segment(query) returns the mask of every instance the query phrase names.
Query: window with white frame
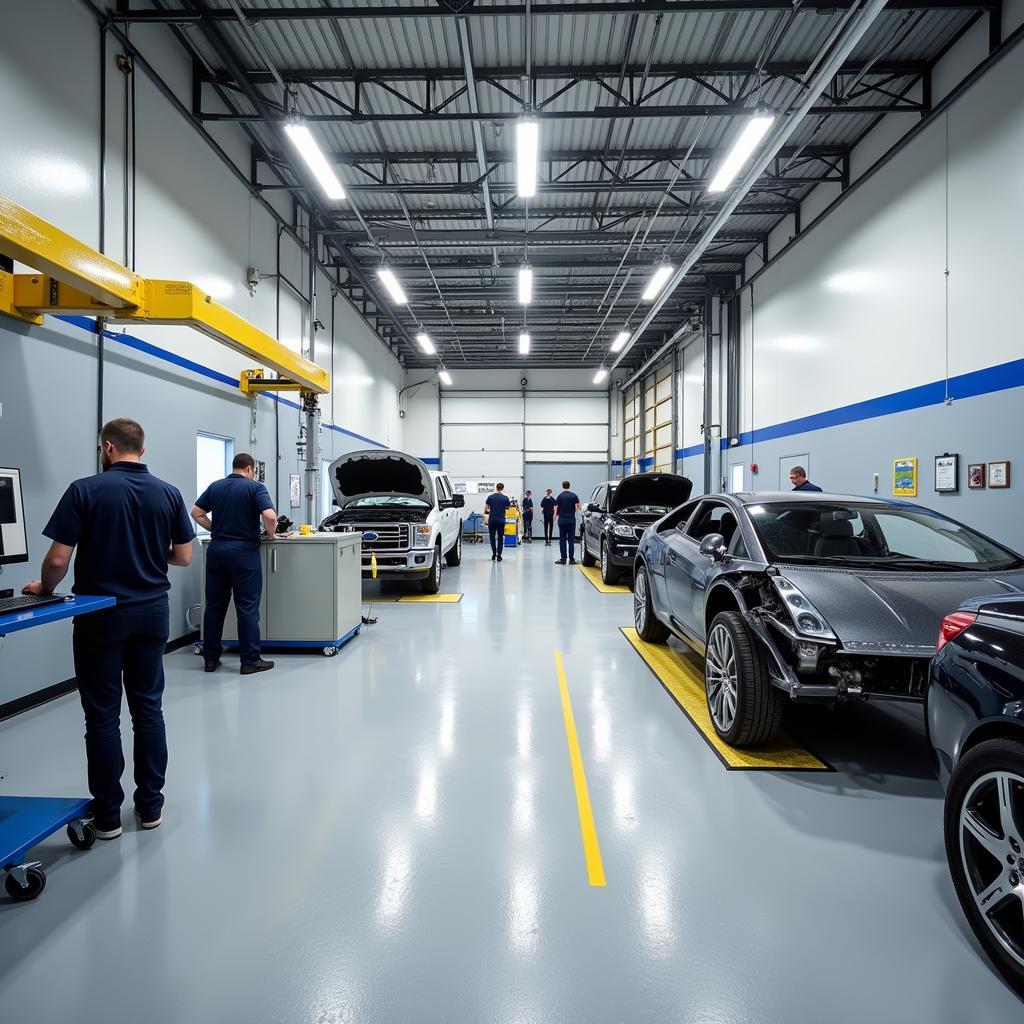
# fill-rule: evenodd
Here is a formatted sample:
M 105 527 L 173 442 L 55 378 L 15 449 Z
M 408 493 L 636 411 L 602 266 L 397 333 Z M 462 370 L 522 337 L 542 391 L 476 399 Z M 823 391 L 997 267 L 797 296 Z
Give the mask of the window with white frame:
M 201 495 L 211 483 L 230 474 L 234 453 L 234 439 L 205 432 L 197 432 L 196 453 L 196 496 Z

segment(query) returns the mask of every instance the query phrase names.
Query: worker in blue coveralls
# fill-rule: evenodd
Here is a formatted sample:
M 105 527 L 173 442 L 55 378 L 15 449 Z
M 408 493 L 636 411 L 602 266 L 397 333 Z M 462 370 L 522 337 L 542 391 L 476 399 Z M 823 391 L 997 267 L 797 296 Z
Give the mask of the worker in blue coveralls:
M 74 553 L 74 594 L 115 597 L 115 606 L 75 618 L 73 632 L 74 671 L 86 724 L 85 736 L 93 829 L 98 839 L 113 840 L 122 834 L 121 809 L 124 797 L 121 781 L 125 765 L 120 728 L 122 693 L 126 696 L 134 735 L 134 810 L 143 829 L 152 830 L 162 824 L 167 748 L 162 702 L 165 681 L 163 659 L 169 634 L 168 566 L 190 567 L 194 532 L 182 496 L 176 487 L 154 476 L 142 461 L 145 439 L 143 428 L 134 420 L 118 418 L 103 425 L 100 435 L 101 473 L 71 482 L 42 533 L 53 542 L 42 563 L 41 578 L 26 585 L 24 594 L 51 594 L 66 576 Z
M 275 540 L 278 518 L 267 488 L 253 478 L 255 463 L 251 455 L 241 452 L 233 458 L 231 475 L 212 483 L 197 499 L 191 513 L 194 520 L 212 533 L 206 554 L 206 607 L 203 623 L 204 671 L 213 673 L 221 664 L 223 627 L 230 600 L 234 597 L 236 611 L 241 674 L 252 674 L 273 668 L 274 663 L 262 658 L 260 648 L 260 601 L 262 589 L 262 570 L 260 554 L 260 519 L 270 540 Z
M 576 513 L 580 508 L 580 499 L 570 488 L 570 481 L 562 481 L 562 490 L 555 500 L 559 533 L 559 541 L 560 557 L 555 564 L 565 565 L 568 558 L 568 564 L 576 564 L 574 552 L 576 529 Z
M 504 493 L 504 484 L 500 482 L 496 484 L 496 490 L 487 499 L 485 503 L 485 511 L 488 517 L 488 526 L 490 542 L 492 549 L 492 561 L 502 562 L 506 514 L 511 506 L 510 500 Z
M 532 543 L 532 531 L 534 512 L 534 503 L 531 490 L 526 490 L 522 505 L 523 527 L 523 537 L 524 543 Z
M 541 506 L 544 530 L 545 546 L 550 546 L 552 541 L 554 518 L 554 514 L 556 503 L 551 488 L 547 488 L 545 497 L 541 499 Z
M 822 488 L 810 482 L 807 477 L 805 468 L 801 466 L 794 466 L 790 471 L 790 480 L 793 485 L 793 491 L 818 492 L 822 492 Z

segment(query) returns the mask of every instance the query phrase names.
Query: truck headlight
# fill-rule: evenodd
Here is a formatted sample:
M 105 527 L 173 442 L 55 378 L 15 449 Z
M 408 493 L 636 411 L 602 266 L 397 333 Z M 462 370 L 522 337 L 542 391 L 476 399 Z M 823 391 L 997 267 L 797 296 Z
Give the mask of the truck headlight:
M 796 585 L 783 576 L 773 576 L 772 581 L 790 616 L 797 631 L 805 636 L 827 639 L 834 639 L 834 634 L 821 614 Z
M 418 548 L 430 547 L 432 528 L 427 525 L 421 525 L 413 527 L 414 546 Z
M 635 539 L 635 533 L 633 527 L 627 525 L 619 524 L 614 526 L 613 531 L 614 535 L 618 537 L 627 537 L 631 539 Z

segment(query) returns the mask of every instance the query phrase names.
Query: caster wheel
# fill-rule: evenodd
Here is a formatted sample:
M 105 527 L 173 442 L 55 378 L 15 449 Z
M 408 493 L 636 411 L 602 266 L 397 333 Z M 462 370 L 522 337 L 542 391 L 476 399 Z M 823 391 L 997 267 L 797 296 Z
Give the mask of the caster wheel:
M 67 834 L 69 839 L 73 846 L 80 850 L 88 850 L 96 843 L 96 833 L 94 827 L 90 822 L 77 821 L 70 823 L 67 827 Z
M 322 652 L 325 657 L 334 657 L 337 653 L 337 648 L 333 646 L 325 646 Z
M 193 654 L 200 657 L 203 653 L 203 648 L 201 644 L 197 643 L 193 645 Z
M 25 871 L 26 885 L 22 886 L 12 874 L 8 873 L 5 879 L 5 890 L 12 899 L 20 901 L 28 901 L 36 899 L 44 890 L 46 883 L 46 876 L 44 871 L 37 867 L 28 867 Z

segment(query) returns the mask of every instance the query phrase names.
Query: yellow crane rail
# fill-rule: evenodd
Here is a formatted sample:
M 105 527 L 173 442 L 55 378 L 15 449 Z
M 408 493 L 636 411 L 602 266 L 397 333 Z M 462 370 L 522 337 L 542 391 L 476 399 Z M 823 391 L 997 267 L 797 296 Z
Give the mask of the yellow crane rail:
M 263 390 L 298 390 L 321 394 L 330 391 L 330 374 L 211 298 L 203 289 L 189 282 L 143 278 L 38 217 L 6 197 L 0 196 L 0 253 L 33 268 L 39 273 L 13 274 L 0 270 L 0 314 L 39 324 L 44 313 L 102 316 L 113 322 L 187 325 L 279 374 L 273 381 L 264 379 L 262 368 L 259 373 Z M 248 370 L 241 375 L 240 387 L 251 374 Z

